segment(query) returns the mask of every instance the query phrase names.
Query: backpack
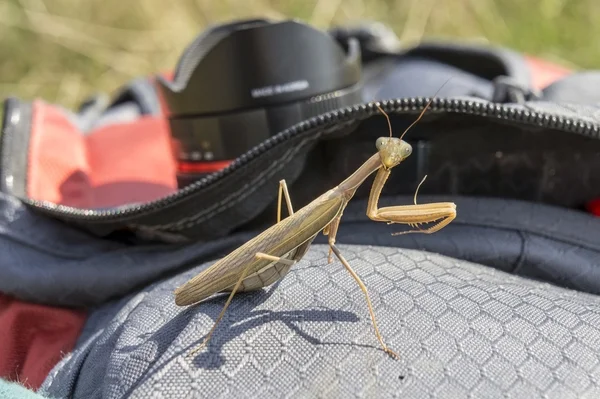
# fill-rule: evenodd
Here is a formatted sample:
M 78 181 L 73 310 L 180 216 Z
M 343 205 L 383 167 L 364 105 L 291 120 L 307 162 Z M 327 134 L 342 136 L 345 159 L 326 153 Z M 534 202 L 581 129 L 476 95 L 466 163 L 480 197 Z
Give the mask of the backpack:
M 389 45 L 389 32 L 367 26 L 356 28 L 338 27 L 329 32 L 341 42 L 356 37 L 362 49 L 363 103 L 334 110 L 293 125 L 191 185 L 179 189 L 167 117 L 162 113 L 154 77 L 142 77 L 123 87 L 108 104 L 97 96 L 73 112 L 39 100 L 28 102 L 12 97 L 5 102 L 1 147 L 0 194 L 3 257 L 0 272 L 0 292 L 21 301 L 86 311 L 72 349 L 46 374 L 38 392 L 53 398 L 198 397 L 532 397 L 599 397 L 600 300 L 600 224 L 597 200 L 600 196 L 600 154 L 597 71 L 576 72 L 506 49 L 459 43 L 426 43 L 399 49 Z M 296 209 L 343 180 L 374 151 L 377 137 L 388 135 L 387 124 L 375 105 L 377 101 L 390 117 L 395 136 L 411 124 L 429 100 L 449 78 L 419 122 L 405 136 L 414 153 L 391 173 L 379 206 L 410 204 L 423 175 L 429 176 L 419 191 L 419 203 L 454 201 L 458 218 L 436 234 L 391 236 L 399 228 L 367 219 L 365 213 L 370 182 L 359 189 L 346 209 L 337 236 L 338 247 L 368 288 L 383 337 L 401 358 L 394 361 L 379 350 L 361 289 L 338 262 L 327 264 L 327 238 L 321 234 L 285 278 L 258 292 L 236 294 L 207 349 L 190 359 L 185 355 L 201 342 L 222 309 L 226 297 L 217 295 L 196 306 L 181 308 L 175 305 L 172 291 L 274 222 L 278 182 L 285 178 Z

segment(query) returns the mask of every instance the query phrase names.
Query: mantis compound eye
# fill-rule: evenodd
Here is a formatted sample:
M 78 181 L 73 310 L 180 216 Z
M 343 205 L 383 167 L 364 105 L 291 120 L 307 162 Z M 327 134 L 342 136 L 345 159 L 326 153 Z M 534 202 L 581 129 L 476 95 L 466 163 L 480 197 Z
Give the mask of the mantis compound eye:
M 376 143 L 376 147 L 379 151 L 383 145 L 387 142 L 387 139 L 383 137 L 381 137 L 377 139 Z

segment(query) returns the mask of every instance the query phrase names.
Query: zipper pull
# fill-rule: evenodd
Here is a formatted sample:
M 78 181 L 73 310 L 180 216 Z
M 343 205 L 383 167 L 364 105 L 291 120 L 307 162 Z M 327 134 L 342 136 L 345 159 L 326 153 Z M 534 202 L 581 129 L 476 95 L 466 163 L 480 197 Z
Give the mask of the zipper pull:
M 527 101 L 531 101 L 541 99 L 542 95 L 540 91 L 534 88 L 526 86 L 516 81 L 512 78 L 504 76 L 499 76 L 493 80 L 494 87 L 494 91 L 492 95 L 491 101 L 498 103 L 513 103 L 522 104 Z

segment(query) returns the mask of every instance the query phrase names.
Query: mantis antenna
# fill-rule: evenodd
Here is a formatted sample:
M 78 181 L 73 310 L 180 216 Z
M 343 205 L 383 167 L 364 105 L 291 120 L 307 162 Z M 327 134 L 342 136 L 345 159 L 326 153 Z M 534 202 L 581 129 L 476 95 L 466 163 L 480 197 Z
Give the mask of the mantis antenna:
M 379 105 L 380 104 L 376 104 L 376 105 L 379 110 L 385 117 L 387 121 L 389 129 L 389 133 L 391 139 L 392 136 L 392 128 L 389 116 L 387 114 Z
M 401 140 L 407 132 L 418 122 L 420 121 L 423 116 L 430 106 L 432 102 L 436 97 L 444 86 L 453 78 L 451 77 L 441 86 L 440 86 L 433 96 L 429 100 L 426 105 L 421 112 L 419 116 L 403 133 L 400 137 Z

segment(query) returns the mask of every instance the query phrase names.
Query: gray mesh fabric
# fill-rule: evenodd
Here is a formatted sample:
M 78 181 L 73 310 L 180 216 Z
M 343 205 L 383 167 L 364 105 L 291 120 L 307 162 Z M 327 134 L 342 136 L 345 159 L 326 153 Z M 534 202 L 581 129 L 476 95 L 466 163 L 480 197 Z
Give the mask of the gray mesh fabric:
M 531 280 L 465 261 L 417 250 L 340 244 L 341 250 L 369 288 L 384 338 L 402 357 L 395 361 L 379 350 L 361 291 L 339 262 L 326 265 L 327 246 L 317 243 L 283 281 L 263 291 L 237 295 L 207 350 L 190 359 L 185 355 L 202 340 L 224 304 L 225 296 L 218 296 L 190 308 L 178 308 L 173 301 L 172 290 L 212 262 L 155 285 L 94 313 L 76 350 L 52 371 L 41 392 L 57 397 L 88 398 L 234 398 L 328 397 L 403 398 L 600 398 L 600 299 L 594 296 Z

